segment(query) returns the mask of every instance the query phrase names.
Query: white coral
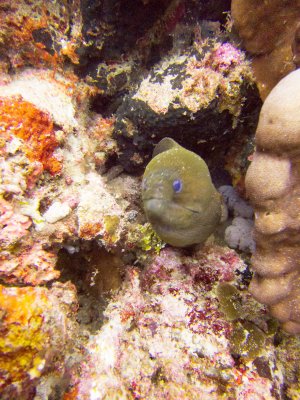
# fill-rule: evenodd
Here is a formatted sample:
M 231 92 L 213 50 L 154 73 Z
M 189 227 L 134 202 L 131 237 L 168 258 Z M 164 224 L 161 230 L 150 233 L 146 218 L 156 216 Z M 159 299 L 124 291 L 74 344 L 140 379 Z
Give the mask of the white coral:
M 225 233 L 225 240 L 229 247 L 243 251 L 253 253 L 255 250 L 255 243 L 253 237 L 253 228 L 254 224 L 253 220 L 240 217 L 235 217 L 232 222 L 232 225 L 226 228 Z
M 233 187 L 229 185 L 223 185 L 218 189 L 222 196 L 230 214 L 234 216 L 230 226 L 227 227 L 225 231 L 225 240 L 229 247 L 243 251 L 253 253 L 255 250 L 255 243 L 253 237 L 253 228 L 254 224 L 253 219 L 253 209 L 246 201 L 241 198 Z
M 233 187 L 229 185 L 224 185 L 220 187 L 219 187 L 218 191 L 220 192 L 223 198 L 225 203 L 230 211 L 232 212 L 235 217 L 238 216 L 245 218 L 252 218 L 253 216 L 253 210 L 251 206 L 244 200 L 241 198 Z

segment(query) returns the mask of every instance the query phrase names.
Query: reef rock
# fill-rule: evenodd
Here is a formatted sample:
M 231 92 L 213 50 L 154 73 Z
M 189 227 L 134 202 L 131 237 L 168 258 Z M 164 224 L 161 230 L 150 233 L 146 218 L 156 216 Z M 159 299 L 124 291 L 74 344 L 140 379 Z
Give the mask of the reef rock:
M 225 22 L 226 14 L 230 9 L 230 0 L 220 0 L 191 2 L 182 0 L 152 0 L 148 1 L 120 0 L 107 1 L 97 0 L 81 0 L 82 26 L 82 41 L 79 50 L 79 63 L 76 69 L 80 76 L 86 76 L 87 80 L 104 92 L 99 96 L 95 103 L 96 107 L 104 106 L 108 99 L 119 104 L 121 96 L 130 89 L 142 69 L 151 67 L 168 51 L 173 47 L 179 36 L 188 42 L 193 34 L 193 29 L 202 19 Z M 112 103 L 107 109 L 116 108 Z M 220 22 L 215 22 L 218 26 Z
M 199 42 L 195 41 L 194 46 L 190 46 L 187 51 L 168 55 L 151 69 L 149 74 L 141 81 L 136 89 L 125 98 L 116 113 L 116 121 L 114 135 L 120 148 L 119 160 L 127 171 L 136 171 L 145 165 L 150 156 L 151 149 L 161 138 L 168 136 L 174 139 L 180 144 L 198 153 L 205 158 L 205 154 L 214 152 L 215 158 L 220 158 L 230 146 L 231 139 L 245 131 L 241 123 L 246 112 L 248 116 L 248 134 L 251 134 L 251 125 L 256 118 L 260 102 L 252 78 L 250 66 L 243 53 L 231 44 L 213 39 L 204 41 L 199 37 Z
M 62 65 L 66 58 L 75 64 L 78 63 L 78 54 L 76 54 L 78 43 L 81 38 L 81 16 L 78 10 L 80 6 L 80 0 L 75 0 L 68 3 L 60 1 L 55 2 L 51 1 L 29 0 L 13 0 L 8 2 L 4 2 L 0 10 L 0 29 L 2 37 L 0 51 L 1 60 L 0 65 L 0 70 L 4 72 L 11 70 L 16 70 L 27 66 L 44 67 L 51 67 L 56 68 Z
M 280 81 L 268 96 L 262 108 L 256 135 L 256 142 L 257 148 L 246 176 L 246 188 L 251 201 L 255 209 L 255 229 L 256 251 L 252 259 L 252 264 L 255 274 L 250 286 L 250 291 L 257 300 L 269 306 L 271 314 L 278 318 L 285 330 L 292 333 L 300 333 L 300 266 L 299 262 L 300 250 L 300 204 L 299 200 L 300 186 L 300 120 L 299 116 L 300 98 L 300 70 L 296 70 Z
M 241 278 L 246 266 L 232 249 L 212 246 L 186 257 L 183 252 L 169 248 L 165 249 L 146 264 L 143 270 L 133 267 L 126 267 L 126 278 L 120 291 L 109 304 L 105 312 L 107 321 L 95 335 L 91 336 L 86 349 L 85 358 L 81 365 L 73 370 L 70 389 L 65 398 L 86 400 L 115 398 L 132 399 L 203 399 L 237 398 L 241 400 L 259 398 L 280 399 L 281 374 L 276 363 L 274 348 L 264 316 L 263 308 L 254 301 L 246 290 L 236 289 L 242 286 Z

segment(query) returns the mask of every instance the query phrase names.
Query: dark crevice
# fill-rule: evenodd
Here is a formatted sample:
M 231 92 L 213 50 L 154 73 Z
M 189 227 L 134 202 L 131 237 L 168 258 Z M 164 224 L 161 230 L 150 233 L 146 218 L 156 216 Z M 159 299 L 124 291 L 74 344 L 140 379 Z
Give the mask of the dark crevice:
M 122 261 L 116 254 L 110 253 L 100 247 L 96 241 L 79 241 L 75 243 L 67 243 L 58 255 L 57 268 L 61 273 L 60 281 L 65 282 L 70 281 L 76 286 L 79 304 L 77 316 L 77 321 L 82 328 L 94 333 L 100 329 L 103 323 L 103 313 L 113 293 L 119 288 L 122 278 Z

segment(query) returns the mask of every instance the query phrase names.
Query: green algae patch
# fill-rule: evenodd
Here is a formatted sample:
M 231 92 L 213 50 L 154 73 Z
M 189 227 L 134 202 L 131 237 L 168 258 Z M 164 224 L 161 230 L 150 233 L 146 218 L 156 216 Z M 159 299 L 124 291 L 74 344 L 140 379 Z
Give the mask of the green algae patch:
M 218 285 L 216 291 L 217 297 L 220 303 L 220 308 L 223 313 L 229 321 L 233 321 L 241 317 L 243 312 L 242 307 L 242 302 L 241 297 L 238 290 L 232 285 L 228 283 L 223 282 Z
M 137 247 L 144 251 L 148 252 L 153 251 L 158 255 L 163 247 L 164 248 L 166 244 L 156 233 L 153 229 L 150 223 L 146 223 L 142 225 L 137 223 L 132 230 L 128 234 L 128 243 L 132 243 L 132 247 Z
M 246 359 L 253 359 L 258 356 L 265 347 L 267 335 L 252 322 L 240 319 L 245 318 L 241 295 L 236 287 L 226 282 L 222 282 L 217 286 L 216 291 L 217 297 L 219 301 L 221 310 L 226 317 L 226 319 L 233 323 L 233 328 L 230 340 L 232 353 L 236 354 Z
M 112 243 L 116 243 L 119 239 L 118 229 L 120 224 L 120 219 L 118 216 L 114 215 L 110 216 L 111 215 L 108 215 L 104 217 L 105 236 L 107 236 L 110 240 Z
M 247 321 L 239 322 L 235 324 L 231 338 L 231 348 L 232 352 L 241 356 L 247 359 L 253 359 L 259 355 L 265 347 L 266 337 L 263 331 L 251 322 Z

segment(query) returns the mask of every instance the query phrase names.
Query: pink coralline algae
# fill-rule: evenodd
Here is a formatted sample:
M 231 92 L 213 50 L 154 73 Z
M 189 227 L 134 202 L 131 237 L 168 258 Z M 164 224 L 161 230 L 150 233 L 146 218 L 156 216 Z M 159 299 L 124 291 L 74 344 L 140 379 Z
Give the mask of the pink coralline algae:
M 43 250 L 39 243 L 35 243 L 30 249 L 24 249 L 22 253 L 12 258 L 9 258 L 0 262 L 0 277 L 5 279 L 6 283 L 24 283 L 34 285 L 43 284 L 58 278 L 60 274 L 55 268 L 57 259 L 56 254 Z
M 12 205 L 3 199 L 0 200 L 0 277 L 8 283 L 24 283 L 36 285 L 41 284 L 59 277 L 59 272 L 55 270 L 56 254 L 43 250 L 42 246 L 39 242 L 32 243 L 29 229 L 32 224 L 31 218 L 15 211 Z
M 273 376 L 273 382 L 258 373 L 250 359 L 245 367 L 241 359 L 238 363 L 232 355 L 231 339 L 235 326 L 225 318 L 220 309 L 214 290 L 219 281 L 235 281 L 235 270 L 241 271 L 246 267 L 234 251 L 214 246 L 196 254 L 194 258 L 184 256 L 183 253 L 169 248 L 165 249 L 149 263 L 143 271 L 133 267 L 127 267 L 127 275 L 123 288 L 109 305 L 105 313 L 108 321 L 95 336 L 91 337 L 87 346 L 86 361 L 81 364 L 80 376 L 73 370 L 72 386 L 64 399 L 79 399 L 83 400 L 115 398 L 116 394 L 123 399 L 219 399 L 223 398 L 256 399 L 275 399 L 272 394 L 277 378 Z M 272 358 L 272 348 L 268 345 L 265 351 Z M 222 273 L 224 264 L 228 268 Z
M 233 68 L 245 61 L 245 55 L 239 50 L 235 47 L 229 43 L 223 43 L 218 46 L 209 56 L 207 60 L 211 67 L 217 71 L 222 73 L 229 72 Z
M 7 249 L 11 246 L 15 245 L 22 237 L 28 234 L 28 230 L 32 223 L 29 217 L 23 215 L 18 213 L 15 213 L 11 204 L 4 200 L 5 199 L 0 199 L 0 251 Z

